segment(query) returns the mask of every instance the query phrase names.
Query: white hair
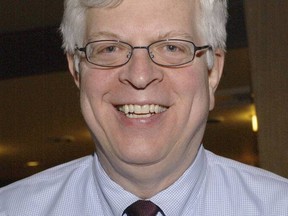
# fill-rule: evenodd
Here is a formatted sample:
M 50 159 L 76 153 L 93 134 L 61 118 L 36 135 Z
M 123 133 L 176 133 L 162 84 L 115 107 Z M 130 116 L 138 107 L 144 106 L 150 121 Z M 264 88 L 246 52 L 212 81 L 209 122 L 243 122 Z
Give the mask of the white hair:
M 73 55 L 75 51 L 75 45 L 84 46 L 84 40 L 86 11 L 90 8 L 97 7 L 114 7 L 120 4 L 124 0 L 65 0 L 64 5 L 64 14 L 60 29 L 63 39 L 63 44 L 62 46 L 65 52 Z M 226 33 L 227 11 L 227 0 L 199 0 L 201 12 L 200 13 L 200 20 L 198 28 L 200 30 L 205 42 L 211 46 L 213 50 L 220 48 L 220 49 L 225 50 L 226 46 Z M 213 65 L 213 53 L 209 52 L 207 56 L 207 64 L 210 69 Z
M 211 46 L 212 50 L 219 49 L 226 50 L 226 37 L 227 39 L 226 25 L 228 16 L 227 7 L 227 0 L 200 0 L 200 20 L 198 28 L 201 32 L 205 42 Z M 213 58 L 214 54 L 210 51 L 207 56 L 207 64 L 209 68 L 212 68 L 214 60 Z
M 63 48 L 65 52 L 70 54 L 74 54 L 76 45 L 83 46 L 84 40 L 85 27 L 86 15 L 86 11 L 90 8 L 96 7 L 101 8 L 99 7 L 115 6 L 121 3 L 123 0 L 64 0 L 64 13 L 61 25 L 60 26 L 60 30 L 62 34 L 63 40 L 62 48 Z

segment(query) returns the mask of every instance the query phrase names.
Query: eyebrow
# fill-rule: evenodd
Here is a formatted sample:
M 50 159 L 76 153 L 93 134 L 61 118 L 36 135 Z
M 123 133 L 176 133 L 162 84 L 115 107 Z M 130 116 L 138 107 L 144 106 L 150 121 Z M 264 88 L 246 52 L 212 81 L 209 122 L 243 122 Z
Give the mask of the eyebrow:
M 101 39 L 101 38 L 105 39 L 109 38 L 118 39 L 120 38 L 118 35 L 111 32 L 106 31 L 102 31 L 100 32 L 99 32 L 92 34 L 88 37 L 88 41 L 92 41 Z
M 170 39 L 174 38 L 175 39 L 185 39 L 194 41 L 192 35 L 185 32 L 176 31 L 172 30 L 174 31 L 164 32 L 166 33 L 159 32 L 157 38 L 155 38 L 155 40 Z M 98 32 L 91 34 L 88 38 L 88 42 L 104 39 L 110 39 L 121 40 L 119 35 L 116 34 L 108 31 L 100 31 L 102 32 Z
M 193 36 L 192 35 L 185 32 L 175 31 L 168 31 L 170 32 L 162 33 L 160 32 L 158 36 L 158 39 L 162 39 L 175 38 L 179 38 L 184 39 L 193 40 Z

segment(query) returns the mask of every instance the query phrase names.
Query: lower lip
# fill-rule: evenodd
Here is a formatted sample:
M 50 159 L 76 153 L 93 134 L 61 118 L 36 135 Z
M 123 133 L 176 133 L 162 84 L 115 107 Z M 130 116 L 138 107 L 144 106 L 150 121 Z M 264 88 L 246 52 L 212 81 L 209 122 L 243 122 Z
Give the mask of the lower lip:
M 123 125 L 128 126 L 141 126 L 139 127 L 147 126 L 151 126 L 154 124 L 158 124 L 164 115 L 165 115 L 166 111 L 164 112 L 159 113 L 151 115 L 150 117 L 136 118 L 131 118 L 127 117 L 125 113 L 117 111 L 120 117 L 120 121 L 121 121 Z

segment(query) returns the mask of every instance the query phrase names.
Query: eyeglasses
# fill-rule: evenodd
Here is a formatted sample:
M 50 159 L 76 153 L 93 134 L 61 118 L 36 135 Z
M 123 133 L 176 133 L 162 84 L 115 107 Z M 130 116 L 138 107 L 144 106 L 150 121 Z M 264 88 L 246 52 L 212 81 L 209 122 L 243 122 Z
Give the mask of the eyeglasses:
M 120 41 L 116 40 L 102 40 L 94 41 L 87 43 L 85 47 L 80 48 L 76 47 L 75 49 L 85 53 L 86 58 L 88 62 L 97 66 L 110 68 L 122 66 L 129 62 L 135 49 L 146 49 L 151 60 L 156 64 L 162 66 L 177 67 L 192 62 L 195 57 L 196 52 L 202 50 L 208 49 L 212 49 L 210 45 L 202 46 L 196 46 L 193 42 L 185 40 L 177 39 L 167 39 L 154 42 L 147 46 L 133 46 L 125 42 Z

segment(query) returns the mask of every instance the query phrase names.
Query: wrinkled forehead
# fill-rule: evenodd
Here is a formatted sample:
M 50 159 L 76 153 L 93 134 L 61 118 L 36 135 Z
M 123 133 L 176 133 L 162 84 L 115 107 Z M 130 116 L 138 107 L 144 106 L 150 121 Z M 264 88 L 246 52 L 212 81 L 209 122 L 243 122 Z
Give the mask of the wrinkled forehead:
M 199 5 L 208 4 L 204 2 L 210 1 L 208 0 L 163 0 L 165 1 L 157 0 L 151 1 L 147 0 L 143 1 L 139 0 L 112 0 L 82 0 L 83 5 L 88 8 L 94 8 L 111 9 L 116 8 L 122 5 L 122 4 L 129 5 L 139 5 L 140 8 L 142 3 L 145 3 L 151 5 L 151 6 L 156 5 L 160 2 L 163 2 L 162 6 L 163 8 L 166 6 L 171 7 L 169 8 L 173 9 L 173 7 L 182 4 L 180 5 L 185 5 L 189 7 L 191 5 L 197 6 L 197 10 L 202 8 Z M 213 0 L 209 0 L 211 1 L 213 2 Z M 208 3 L 211 4 L 213 4 L 212 3 Z
M 186 35 L 191 35 L 191 37 L 196 37 L 198 27 L 197 27 L 199 15 L 199 1 L 193 0 L 147 0 L 143 1 L 127 0 L 123 0 L 117 4 L 111 4 L 104 7 L 93 7 L 86 11 L 86 39 L 90 40 L 90 37 L 104 32 L 108 32 L 112 35 L 113 34 L 119 35 L 124 38 L 129 34 L 132 37 L 141 34 L 146 37 L 152 35 L 153 37 L 167 34 L 171 32 Z
M 127 1 L 128 0 L 81 0 L 82 5 L 86 6 L 87 7 L 96 7 L 100 8 L 109 7 L 111 8 L 119 6 L 122 2 Z M 188 0 L 188 2 L 186 3 L 193 2 L 194 2 L 202 4 L 204 3 L 204 5 L 208 1 L 212 2 L 215 0 Z M 180 2 L 182 0 L 174 0 L 174 3 Z M 133 1 L 136 3 L 137 3 L 137 0 Z

